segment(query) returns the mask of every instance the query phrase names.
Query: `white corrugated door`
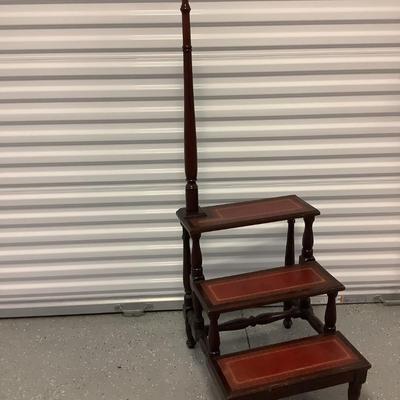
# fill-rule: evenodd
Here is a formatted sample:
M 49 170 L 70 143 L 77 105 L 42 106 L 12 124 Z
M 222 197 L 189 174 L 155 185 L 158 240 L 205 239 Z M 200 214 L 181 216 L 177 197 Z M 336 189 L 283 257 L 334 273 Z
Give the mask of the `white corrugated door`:
M 179 1 L 16 1 L 0 1 L 0 316 L 109 311 L 125 303 L 141 303 L 127 308 L 139 308 L 148 303 L 157 308 L 168 308 L 181 303 L 181 242 L 175 210 L 183 205 L 182 120 L 182 70 Z M 195 85 L 197 104 L 200 168 L 199 185 L 202 205 L 239 200 L 297 193 L 323 211 L 315 225 L 317 259 L 348 287 L 347 295 L 370 299 L 379 294 L 400 292 L 400 180 L 400 4 L 398 0 L 196 1 L 192 2 Z M 204 266 L 208 277 L 282 264 L 286 224 L 280 223 L 209 234 L 204 237 Z M 300 239 L 302 227 L 299 222 L 296 227 Z

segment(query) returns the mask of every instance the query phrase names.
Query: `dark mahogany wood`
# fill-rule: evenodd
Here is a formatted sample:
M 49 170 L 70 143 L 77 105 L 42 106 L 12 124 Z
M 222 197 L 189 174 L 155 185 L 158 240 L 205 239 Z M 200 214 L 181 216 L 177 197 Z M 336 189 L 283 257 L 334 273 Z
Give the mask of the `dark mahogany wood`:
M 229 331 L 233 330 L 244 329 L 248 327 L 253 327 L 257 325 L 263 325 L 271 323 L 283 319 L 288 318 L 297 318 L 301 316 L 302 312 L 296 307 L 294 307 L 289 310 L 278 312 L 263 313 L 256 316 L 245 317 L 241 318 L 237 318 L 233 320 L 227 321 L 219 325 L 219 331 Z
M 192 293 L 190 285 L 191 263 L 190 241 L 190 237 L 187 231 L 183 228 L 182 236 L 183 246 L 183 284 L 185 293 L 184 300 L 185 306 L 191 309 L 192 305 Z
M 178 218 L 191 235 L 206 232 L 271 222 L 280 221 L 308 216 L 313 217 L 320 214 L 320 212 L 300 198 L 295 195 L 286 196 L 243 202 L 204 207 L 200 210 L 205 214 L 202 216 L 189 216 L 184 208 L 177 211 Z
M 356 377 L 356 379 L 349 383 L 348 396 L 348 400 L 359 400 L 361 393 L 362 385 L 366 380 L 366 374 L 361 374 Z
M 292 218 L 287 221 L 288 223 L 287 239 L 286 244 L 285 261 L 285 265 L 287 266 L 294 265 L 295 263 L 295 250 L 294 235 L 294 231 L 295 219 Z
M 302 318 L 308 321 L 311 326 L 314 330 L 319 333 L 323 333 L 324 331 L 324 325 L 321 320 L 317 317 L 315 315 L 312 308 L 311 307 L 305 310 L 301 308 L 301 318 Z
M 190 14 L 191 9 L 188 0 L 182 0 L 181 10 L 182 16 L 183 52 L 184 74 L 184 153 L 186 182 L 186 213 L 193 215 L 198 214 L 199 210 L 197 176 L 197 143 L 195 117 L 195 110 L 193 84 L 192 57 Z
M 336 330 L 336 321 L 337 317 L 336 312 L 336 298 L 338 293 L 336 292 L 332 292 L 328 293 L 328 302 L 326 307 L 325 320 L 325 325 L 324 329 L 325 333 L 334 333 Z
M 202 265 L 202 255 L 200 245 L 200 235 L 192 237 L 191 267 L 191 281 L 193 286 L 194 282 L 198 283 L 204 281 L 204 277 Z M 196 332 L 195 334 L 197 340 L 200 333 L 204 328 L 204 320 L 202 314 L 202 307 L 197 295 L 198 294 L 192 293 L 193 301 L 193 305 L 195 317 L 194 316 L 195 327 Z
M 314 216 L 309 216 L 305 218 L 304 217 L 305 226 L 302 243 L 302 254 L 301 254 L 299 262 L 315 261 L 313 254 L 314 237 L 313 232 L 313 225 L 315 218 Z
M 342 383 L 349 383 L 349 400 L 358 400 L 362 384 L 365 380 L 369 364 L 336 329 L 336 295 L 345 288 L 315 261 L 313 253 L 313 223 L 319 211 L 295 195 L 212 206 L 200 208 L 197 181 L 198 167 L 193 78 L 192 51 L 189 0 L 182 0 L 181 11 L 182 15 L 184 94 L 184 155 L 186 182 L 186 206 L 176 212 L 183 229 L 183 259 L 184 313 L 187 338 L 187 344 L 191 349 L 198 340 L 203 350 L 207 354 L 210 367 L 224 398 L 232 400 L 271 400 Z M 200 238 L 203 233 L 220 230 L 286 220 L 288 227 L 284 267 L 221 278 L 206 281 L 203 272 Z M 283 319 L 285 328 L 292 326 L 292 318 L 306 319 L 319 334 L 319 336 L 220 357 L 220 332 L 245 328 Z M 284 302 L 284 311 L 236 319 L 218 324 L 220 313 L 270 304 Z M 309 297 L 322 294 L 329 294 L 324 324 L 314 315 Z M 296 218 L 303 218 L 305 222 L 299 265 L 295 265 L 295 245 L 294 226 Z M 204 325 L 203 310 L 209 314 L 209 326 Z
M 225 312 L 271 304 L 304 297 L 314 296 L 331 292 L 344 290 L 344 286 L 315 261 L 309 263 L 291 266 L 287 266 L 231 276 L 196 282 L 192 282 L 192 288 L 198 297 L 206 312 Z
M 209 355 L 212 356 L 216 356 L 220 354 L 220 339 L 218 323 L 219 314 L 217 313 L 211 313 L 213 314 L 209 314 L 209 318 L 210 322 L 208 330 L 208 339 Z
M 209 362 L 212 372 L 224 399 L 237 400 L 270 400 L 344 383 L 350 383 L 352 393 L 356 393 L 358 388 L 354 382 L 361 382 L 370 366 L 367 360 L 339 333 L 332 335 L 321 335 L 279 344 L 213 358 Z M 349 397 L 350 400 L 356 400 L 356 397 Z
M 187 337 L 187 346 L 192 349 L 195 345 L 195 340 L 193 335 L 189 318 L 189 315 L 193 308 L 192 292 L 190 284 L 191 263 L 190 242 L 190 238 L 188 232 L 183 228 L 182 236 L 183 244 L 183 284 L 185 293 L 184 298 L 183 310 L 184 316 L 186 333 Z
M 200 235 L 196 235 L 198 236 L 192 236 L 192 256 L 191 260 L 192 268 L 191 274 L 192 274 L 193 281 L 200 281 L 204 280 L 204 277 L 202 265 L 202 255 L 200 245 Z
M 313 230 L 313 225 L 315 218 L 314 216 L 308 216 L 304 218 L 305 226 L 302 241 L 302 252 L 299 258 L 299 262 L 302 263 L 311 261 L 315 261 L 313 254 L 314 237 Z M 309 296 L 300 300 L 300 305 L 304 312 L 312 307 L 311 304 L 311 300 Z
M 300 306 L 302 310 L 303 310 L 306 314 L 307 310 L 312 309 L 311 302 L 311 301 L 310 297 L 306 297 L 301 299 L 300 300 Z
M 200 302 L 196 295 L 193 295 L 193 312 L 194 310 L 193 318 L 193 322 L 195 341 L 198 341 L 200 337 L 204 334 L 204 319 L 202 313 L 202 307 Z
M 295 250 L 294 235 L 294 231 L 295 219 L 288 219 L 288 226 L 286 246 L 285 259 L 285 266 L 295 265 Z M 290 316 L 283 319 L 283 324 L 286 329 L 290 329 L 292 325 L 292 320 Z M 284 310 L 286 311 L 291 309 L 293 305 L 293 301 L 284 301 Z

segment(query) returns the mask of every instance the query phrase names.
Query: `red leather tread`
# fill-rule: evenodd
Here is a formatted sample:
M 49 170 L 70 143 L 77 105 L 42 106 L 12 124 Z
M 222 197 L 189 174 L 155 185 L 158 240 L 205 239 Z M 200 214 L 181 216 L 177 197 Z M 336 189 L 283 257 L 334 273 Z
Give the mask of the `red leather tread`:
M 308 215 L 319 215 L 319 211 L 300 198 L 294 195 L 280 197 L 220 205 L 201 208 L 203 215 L 199 216 L 185 216 L 185 209 L 178 210 L 177 215 L 181 222 L 189 232 L 194 233 L 206 232 L 268 222 L 283 220 L 291 218 L 296 218 Z
M 244 299 L 255 298 L 262 295 L 310 286 L 325 282 L 325 279 L 312 268 L 307 266 L 291 268 L 282 268 L 281 270 L 271 273 L 264 271 L 261 273 L 239 278 L 231 277 L 217 282 L 205 281 L 203 285 L 204 290 L 213 304 L 219 304 L 232 301 L 239 299 Z
M 345 289 L 342 285 L 316 262 L 308 262 L 302 265 L 298 265 L 287 267 L 283 267 L 226 277 L 208 280 L 203 281 L 195 284 L 200 298 L 205 304 L 205 308 L 209 310 L 217 308 L 221 311 L 225 308 L 230 309 L 234 309 L 237 302 L 241 303 L 246 302 L 258 301 L 263 304 L 269 304 L 294 297 L 302 297 L 299 295 L 316 295 L 326 293 L 330 291 L 339 291 Z
M 360 362 L 364 363 L 365 368 L 369 367 L 368 363 L 347 342 L 340 333 L 333 335 L 321 335 L 276 345 L 269 346 L 240 353 L 218 357 L 213 362 L 217 371 L 223 378 L 230 392 L 257 388 L 261 386 L 265 389 L 267 385 L 275 385 L 291 379 L 307 377 L 322 371 L 333 371 L 337 368 L 356 365 L 360 368 Z

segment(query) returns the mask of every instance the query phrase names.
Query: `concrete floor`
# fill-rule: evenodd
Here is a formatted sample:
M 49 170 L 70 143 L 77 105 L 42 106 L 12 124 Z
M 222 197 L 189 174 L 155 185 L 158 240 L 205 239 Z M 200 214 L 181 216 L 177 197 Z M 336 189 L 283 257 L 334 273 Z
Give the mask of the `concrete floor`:
M 84 399 L 97 400 L 193 400 L 197 399 L 217 400 L 212 383 L 206 370 L 204 357 L 198 349 L 192 351 L 186 348 L 181 313 L 177 312 L 150 313 L 138 318 L 127 318 L 119 315 L 82 316 L 0 320 L 0 400 L 55 400 L 59 399 L 78 400 Z M 369 360 L 373 365 L 360 400 L 400 400 L 400 307 L 391 307 L 375 304 L 371 305 L 343 305 L 338 307 L 338 327 Z M 222 352 L 228 352 L 313 334 L 307 324 L 298 320 L 290 331 L 283 329 L 280 322 L 265 327 L 261 326 L 242 331 L 224 333 L 222 337 Z M 312 393 L 292 397 L 291 400 L 346 400 L 347 387 L 343 385 Z M 316 306 L 316 314 L 323 315 L 324 307 Z

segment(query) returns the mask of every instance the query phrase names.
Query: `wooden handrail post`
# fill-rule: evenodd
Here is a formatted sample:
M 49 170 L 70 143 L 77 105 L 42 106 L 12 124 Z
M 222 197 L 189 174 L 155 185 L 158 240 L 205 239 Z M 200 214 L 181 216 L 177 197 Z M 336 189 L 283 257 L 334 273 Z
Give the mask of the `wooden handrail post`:
M 186 180 L 186 212 L 189 214 L 198 214 L 199 209 L 197 178 L 197 144 L 195 118 L 195 111 L 193 85 L 192 54 L 191 37 L 190 14 L 191 9 L 188 0 L 182 0 L 181 13 L 182 13 L 183 51 L 184 75 L 184 156 Z

